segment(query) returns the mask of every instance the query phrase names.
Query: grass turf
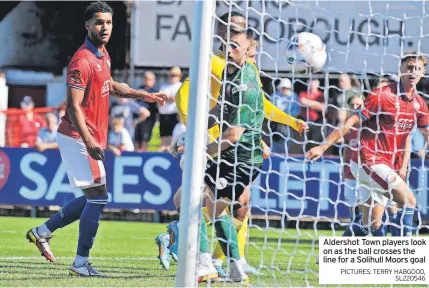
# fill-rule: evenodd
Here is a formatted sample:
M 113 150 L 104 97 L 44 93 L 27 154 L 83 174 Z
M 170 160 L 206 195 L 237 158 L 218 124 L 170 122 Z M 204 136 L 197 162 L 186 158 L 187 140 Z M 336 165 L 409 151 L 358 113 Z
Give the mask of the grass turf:
M 9 217 L 0 217 L 0 232 L 3 236 L 0 242 L 0 286 L 99 286 L 175 286 L 175 278 L 176 266 L 173 261 L 170 271 L 164 271 L 160 266 L 157 257 L 157 247 L 154 241 L 156 235 L 166 230 L 166 225 L 148 223 L 101 221 L 99 231 L 91 255 L 91 261 L 97 269 L 106 274 L 110 278 L 102 279 L 92 279 L 68 276 L 68 267 L 72 263 L 76 247 L 78 231 L 77 222 L 56 232 L 51 245 L 57 259 L 55 263 L 50 263 L 41 256 L 36 247 L 25 239 L 25 234 L 28 229 L 43 223 L 44 219 Z M 314 230 L 301 230 L 301 236 L 296 239 L 297 230 L 287 230 L 271 229 L 267 232 L 254 228 L 249 231 L 250 237 L 247 259 L 250 264 L 261 267 L 261 272 L 265 274 L 259 278 L 255 276 L 251 276 L 251 284 L 261 286 L 313 286 L 318 284 L 318 268 L 315 262 L 315 256 L 318 252 Z M 325 235 L 330 235 L 329 231 L 318 231 Z M 222 286 L 227 284 L 217 284 L 214 286 Z M 209 226 L 209 233 L 213 229 Z
M 28 229 L 41 224 L 45 219 L 10 217 L 0 217 L 0 232 L 2 236 L 0 243 L 0 287 L 62 287 L 66 286 L 81 287 L 149 287 L 169 287 L 175 285 L 176 264 L 172 261 L 170 271 L 164 271 L 161 267 L 157 258 L 157 248 L 154 239 L 158 234 L 166 231 L 166 224 L 160 224 L 133 222 L 101 221 L 94 247 L 91 252 L 91 261 L 97 269 L 106 274 L 109 278 L 84 278 L 69 276 L 68 269 L 74 258 L 77 240 L 78 228 L 77 222 L 56 232 L 51 244 L 52 249 L 55 254 L 57 261 L 51 264 L 41 256 L 36 247 L 25 239 L 25 234 Z M 318 267 L 315 263 L 315 258 L 318 253 L 318 236 L 334 236 L 335 232 L 323 230 L 286 229 L 286 230 L 256 227 L 249 230 L 249 240 L 246 257 L 248 262 L 252 265 L 259 268 L 264 275 L 259 277 L 251 276 L 251 285 L 260 286 L 294 287 L 313 286 L 318 286 Z M 239 286 L 229 283 L 209 284 L 216 287 L 227 286 Z M 208 227 L 209 238 L 213 231 L 211 226 Z M 338 236 L 342 231 L 337 231 Z

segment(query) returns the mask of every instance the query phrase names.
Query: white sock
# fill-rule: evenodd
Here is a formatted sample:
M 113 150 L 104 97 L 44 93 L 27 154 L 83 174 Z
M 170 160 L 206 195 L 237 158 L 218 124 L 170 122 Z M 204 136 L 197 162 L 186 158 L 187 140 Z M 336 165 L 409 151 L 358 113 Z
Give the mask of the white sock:
M 210 264 L 212 263 L 212 259 L 211 254 L 206 252 L 207 253 L 200 253 L 199 255 L 199 259 L 200 263 L 205 264 Z
M 213 265 L 222 267 L 223 265 L 223 261 L 218 259 L 212 259 Z
M 86 262 L 88 261 L 88 257 L 83 257 L 78 255 L 77 254 L 74 262 L 73 265 L 76 267 L 82 266 Z
M 44 224 L 40 226 L 36 229 L 39 236 L 43 238 L 47 238 L 51 236 L 52 234 L 50 230 L 49 230 L 45 224 Z

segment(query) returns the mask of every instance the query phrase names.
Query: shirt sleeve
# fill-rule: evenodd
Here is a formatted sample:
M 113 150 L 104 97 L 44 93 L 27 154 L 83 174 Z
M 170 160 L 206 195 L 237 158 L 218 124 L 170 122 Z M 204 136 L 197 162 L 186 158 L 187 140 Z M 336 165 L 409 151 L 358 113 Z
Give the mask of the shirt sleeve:
M 85 90 L 88 84 L 91 80 L 92 75 L 91 68 L 87 60 L 83 59 L 76 59 L 69 65 L 67 73 L 67 86 L 81 90 Z
M 187 121 L 188 109 L 189 91 L 190 87 L 190 81 L 189 77 L 185 79 L 185 80 L 181 86 L 176 94 L 175 101 L 178 112 L 183 123 L 186 125 Z
M 365 99 L 363 108 L 359 113 L 362 118 L 366 121 L 376 114 L 381 111 L 383 98 L 383 92 L 379 90 L 374 90 L 374 91 L 370 93 L 366 99 Z
M 429 126 L 429 122 L 428 107 L 425 101 L 419 101 L 420 108 L 418 113 L 417 116 L 417 127 L 420 128 L 428 128 Z

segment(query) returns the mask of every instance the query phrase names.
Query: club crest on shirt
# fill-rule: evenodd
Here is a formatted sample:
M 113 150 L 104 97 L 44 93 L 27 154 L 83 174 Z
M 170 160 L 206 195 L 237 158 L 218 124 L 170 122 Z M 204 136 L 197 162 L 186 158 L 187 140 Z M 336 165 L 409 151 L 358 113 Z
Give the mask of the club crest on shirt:
M 82 84 L 81 73 L 79 70 L 74 70 L 70 78 L 70 81 L 75 83 L 76 84 Z

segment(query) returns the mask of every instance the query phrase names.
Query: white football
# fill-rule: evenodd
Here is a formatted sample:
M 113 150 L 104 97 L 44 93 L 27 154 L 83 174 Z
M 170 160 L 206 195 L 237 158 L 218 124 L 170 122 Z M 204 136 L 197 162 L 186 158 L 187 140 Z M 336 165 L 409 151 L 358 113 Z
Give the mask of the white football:
M 320 37 L 312 33 L 306 32 L 301 32 L 291 37 L 288 41 L 286 52 L 286 58 L 290 71 L 303 72 L 305 71 L 314 73 L 322 70 L 327 58 L 326 47 Z

